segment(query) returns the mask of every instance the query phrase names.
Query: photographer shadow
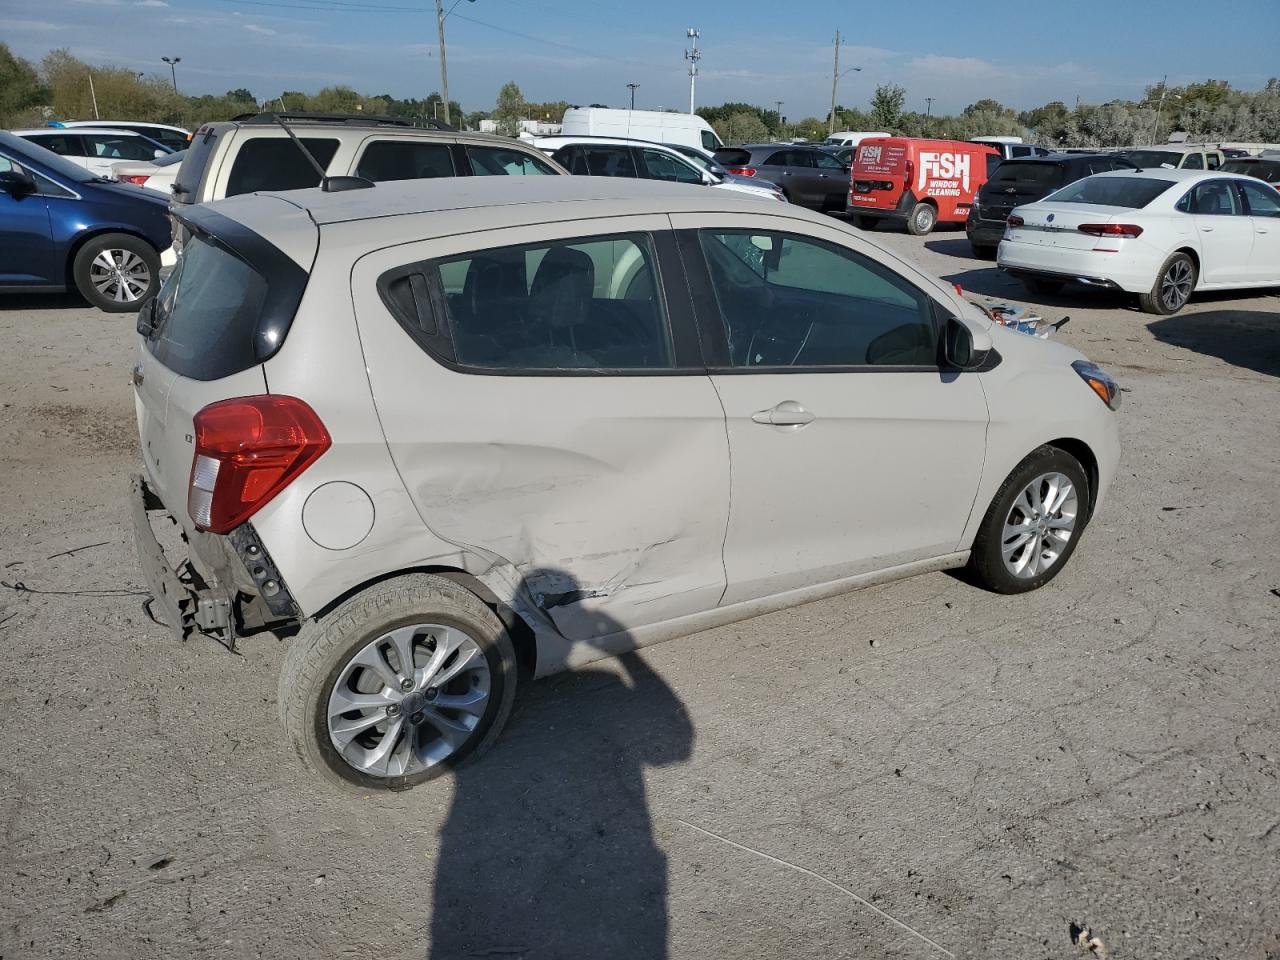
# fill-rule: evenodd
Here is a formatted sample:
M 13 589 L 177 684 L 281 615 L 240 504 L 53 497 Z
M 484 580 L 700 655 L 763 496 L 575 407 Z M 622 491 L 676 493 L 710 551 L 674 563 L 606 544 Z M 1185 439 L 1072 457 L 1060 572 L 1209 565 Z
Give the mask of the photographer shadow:
M 667 956 L 667 860 L 655 841 L 644 782 L 645 768 L 683 762 L 692 754 L 693 730 L 686 710 L 671 688 L 634 652 L 620 655 L 605 668 L 589 668 L 531 685 L 518 704 L 512 726 L 487 755 L 454 771 L 454 799 L 441 835 L 434 889 L 430 957 L 434 960 L 500 956 L 536 960 L 588 957 L 655 960 Z M 618 633 L 621 625 L 597 614 L 591 628 L 595 637 Z

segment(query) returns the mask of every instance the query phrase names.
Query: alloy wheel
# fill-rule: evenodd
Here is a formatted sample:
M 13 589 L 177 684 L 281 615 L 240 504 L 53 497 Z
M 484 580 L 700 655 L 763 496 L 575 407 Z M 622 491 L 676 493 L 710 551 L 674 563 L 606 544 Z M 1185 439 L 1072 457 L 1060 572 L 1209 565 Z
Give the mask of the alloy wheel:
M 1071 480 L 1063 474 L 1055 472 L 1040 475 L 1030 482 L 1015 500 L 1005 520 L 1001 538 L 1001 553 L 1006 569 L 1017 578 L 1030 579 L 1044 574 L 1058 563 L 1075 530 L 1079 513 L 1079 502 L 1077 492 Z
M 1161 279 L 1161 298 L 1165 307 L 1171 311 L 1176 311 L 1186 304 L 1190 296 L 1192 284 L 1192 266 L 1186 259 L 1179 259 L 1172 263 Z
M 492 684 L 489 664 L 480 646 L 465 632 L 453 626 L 425 623 L 398 627 L 365 644 L 343 665 L 328 699 L 326 714 L 328 734 L 334 748 L 352 768 L 372 777 L 399 777 L 419 773 L 448 759 L 473 735 L 488 707 Z
M 116 248 L 101 250 L 90 264 L 89 277 L 91 284 L 105 299 L 123 303 L 139 301 L 146 294 L 151 282 L 151 271 L 144 259 L 130 250 Z

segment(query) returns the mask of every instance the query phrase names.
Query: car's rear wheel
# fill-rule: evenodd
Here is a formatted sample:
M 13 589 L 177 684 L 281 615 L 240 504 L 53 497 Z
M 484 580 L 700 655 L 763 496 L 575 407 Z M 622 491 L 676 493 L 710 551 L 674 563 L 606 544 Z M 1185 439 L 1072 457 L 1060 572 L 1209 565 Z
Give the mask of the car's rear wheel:
M 1023 279 L 1024 284 L 1031 293 L 1051 296 L 1058 294 L 1064 287 L 1065 281 L 1033 277 L 1028 277 Z
M 1151 291 L 1139 295 L 1140 306 L 1144 312 L 1162 315 L 1173 315 L 1185 306 L 1194 290 L 1197 278 L 1197 269 L 1194 261 L 1187 253 L 1175 252 L 1162 264 Z
M 1012 594 L 1036 589 L 1053 579 L 1064 567 L 1088 521 L 1090 494 L 1086 471 L 1076 459 L 1061 449 L 1042 445 L 1020 463 L 1000 487 L 978 530 L 968 567 L 982 584 L 997 593 Z
M 79 293 L 93 305 L 106 312 L 129 312 L 137 310 L 159 290 L 160 257 L 156 250 L 144 240 L 127 234 L 111 233 L 92 238 L 78 250 L 72 266 L 72 276 Z
M 880 218 L 871 216 L 861 215 L 856 217 L 856 224 L 861 230 L 871 231 L 875 230 L 880 221 Z
M 517 680 L 516 655 L 508 633 L 492 610 L 465 588 L 440 577 L 416 573 L 380 583 L 348 599 L 321 620 L 306 623 L 290 647 L 280 679 L 279 704 L 286 735 L 304 764 L 330 781 L 367 789 L 405 789 L 436 777 L 486 749 L 498 735 L 511 711 Z
M 937 221 L 937 211 L 932 204 L 925 202 L 919 202 L 914 208 L 907 221 L 907 228 L 909 233 L 916 236 L 923 236 L 932 232 Z

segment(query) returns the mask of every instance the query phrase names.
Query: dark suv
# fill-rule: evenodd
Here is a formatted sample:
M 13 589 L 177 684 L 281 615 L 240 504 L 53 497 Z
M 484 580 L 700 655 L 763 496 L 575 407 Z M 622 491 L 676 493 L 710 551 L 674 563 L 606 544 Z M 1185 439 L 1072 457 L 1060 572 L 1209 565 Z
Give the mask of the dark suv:
M 965 227 L 974 256 L 990 260 L 1004 235 L 1007 217 L 1015 207 L 1041 200 L 1064 186 L 1093 174 L 1134 167 L 1133 163 L 1116 154 L 1098 154 L 1054 153 L 1046 156 L 1005 160 L 998 165 L 986 183 L 980 188 L 969 213 Z
M 1280 153 L 1269 153 L 1262 156 L 1251 156 L 1234 158 L 1227 161 L 1219 168 L 1220 172 L 1240 174 L 1257 178 L 1280 188 Z
M 715 151 L 715 159 L 733 175 L 766 179 L 777 185 L 790 202 L 824 212 L 845 210 L 850 185 L 849 166 L 828 152 L 814 147 L 790 144 L 755 144 L 738 147 L 725 147 Z

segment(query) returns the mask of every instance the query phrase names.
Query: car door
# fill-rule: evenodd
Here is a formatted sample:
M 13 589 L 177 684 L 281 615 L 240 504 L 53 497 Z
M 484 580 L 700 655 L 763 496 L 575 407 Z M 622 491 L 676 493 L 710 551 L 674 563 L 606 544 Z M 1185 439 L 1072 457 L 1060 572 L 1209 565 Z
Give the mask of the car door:
M 704 184 L 705 180 L 701 171 L 685 160 L 664 152 L 650 148 L 636 148 L 637 164 L 647 178 L 651 179 L 692 184 Z
M 62 285 L 64 279 L 55 261 L 50 219 L 47 202 L 40 189 L 41 178 L 36 176 L 36 190 L 31 193 L 0 191 L 0 284 Z M 18 162 L 0 154 L 0 172 L 27 172 Z
M 1252 282 L 1280 284 L 1280 191 L 1266 184 L 1242 181 L 1237 184 L 1243 192 L 1254 234 L 1250 260 L 1249 276 Z
M 536 603 L 570 641 L 591 641 L 606 620 L 631 629 L 716 607 L 724 588 L 722 546 L 728 517 L 728 450 L 720 401 L 701 363 L 687 295 L 667 217 L 650 215 L 545 224 L 450 237 L 385 249 L 365 256 L 353 269 L 352 288 L 370 382 L 387 442 L 408 491 L 430 530 L 482 562 L 513 591 L 524 581 Z
M 81 136 L 67 132 L 31 135 L 25 138 L 32 142 L 62 156 L 92 172 L 97 173 L 91 164 L 91 159 L 86 156 L 83 141 Z
M 839 159 L 823 151 L 811 150 L 805 152 L 813 159 L 817 173 L 818 187 L 827 207 L 837 206 L 841 208 L 845 206 L 850 187 L 849 171 Z
M 724 552 L 727 588 L 723 603 L 739 602 L 950 554 L 958 549 L 981 478 L 989 413 L 978 374 L 940 371 L 938 361 L 939 305 L 926 280 L 887 266 L 876 248 L 841 230 L 799 221 L 762 228 L 760 217 L 674 214 L 714 383 L 725 410 L 732 468 L 731 510 Z
M 1202 281 L 1209 284 L 1244 282 L 1249 280 L 1252 249 L 1254 244 L 1254 227 L 1251 219 L 1245 213 L 1239 192 L 1232 180 L 1217 179 L 1200 182 L 1188 193 L 1189 208 L 1200 244 L 1200 273 Z
M 778 185 L 792 202 L 803 202 L 806 196 L 806 190 L 804 177 L 807 171 L 802 167 L 792 163 L 794 151 L 787 149 L 778 149 L 770 152 L 766 150 L 763 163 L 751 164 L 757 168 L 757 175 Z

